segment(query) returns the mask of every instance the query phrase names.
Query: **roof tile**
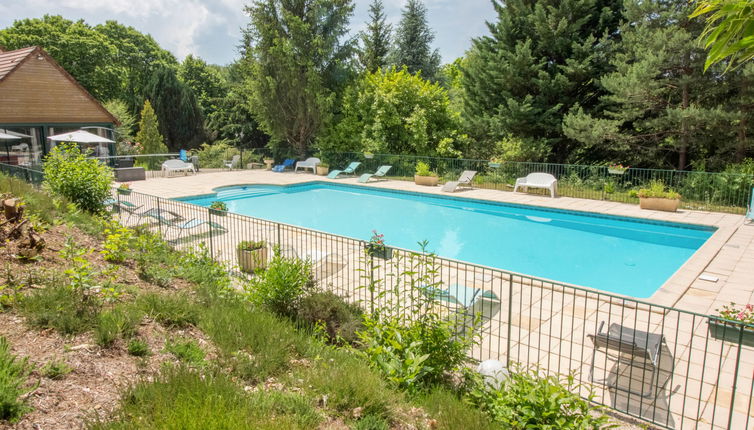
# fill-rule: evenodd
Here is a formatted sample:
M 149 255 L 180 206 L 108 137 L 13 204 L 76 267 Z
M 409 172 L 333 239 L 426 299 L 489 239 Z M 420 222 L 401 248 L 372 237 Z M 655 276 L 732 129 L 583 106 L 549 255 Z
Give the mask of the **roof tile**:
M 17 50 L 5 52 L 0 51 L 0 80 L 1 80 L 12 71 L 32 52 L 38 48 L 33 46 Z

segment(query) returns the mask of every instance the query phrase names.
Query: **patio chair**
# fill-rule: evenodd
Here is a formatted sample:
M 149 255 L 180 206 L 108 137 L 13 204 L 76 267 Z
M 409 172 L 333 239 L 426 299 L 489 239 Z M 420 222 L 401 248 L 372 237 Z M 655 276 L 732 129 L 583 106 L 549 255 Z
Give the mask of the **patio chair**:
M 500 300 L 494 292 L 466 286 L 456 283 L 451 285 L 446 289 L 431 287 L 424 288 L 423 291 L 431 298 L 438 301 L 442 301 L 461 306 L 466 309 L 471 308 L 476 301 L 483 298 L 493 300 Z
M 358 180 L 358 182 L 362 183 L 366 183 L 374 177 L 383 178 L 382 180 L 385 180 L 384 177 L 388 172 L 392 166 L 384 165 L 379 167 L 375 173 L 366 173 L 362 174 Z
M 328 251 L 312 250 L 308 249 L 299 251 L 294 247 L 289 245 L 280 250 L 282 256 L 290 258 L 297 258 L 309 261 L 312 265 L 312 270 L 315 276 L 319 281 L 334 275 L 347 266 L 347 260 L 337 253 L 332 251 Z
M 316 173 L 316 166 L 321 163 L 321 159 L 314 157 L 310 157 L 304 161 L 300 161 L 296 162 L 294 171 L 298 171 L 299 168 L 304 169 L 311 169 L 312 173 Z
M 660 334 L 654 334 L 629 328 L 616 323 L 611 324 L 607 332 L 602 332 L 606 322 L 602 321 L 596 334 L 588 334 L 587 337 L 592 341 L 594 346 L 589 373 L 589 380 L 594 383 L 603 384 L 610 388 L 649 398 L 654 397 L 659 390 L 660 363 L 662 348 L 665 343 L 665 337 Z M 643 367 L 635 372 L 627 387 L 621 387 L 618 383 L 618 375 L 613 382 L 607 377 L 600 379 L 595 379 L 594 375 L 595 363 L 595 357 L 598 350 L 604 348 L 608 358 L 612 359 L 618 364 L 634 365 L 637 360 L 641 360 Z M 646 371 L 647 366 L 651 366 L 651 370 L 648 389 L 637 391 L 630 388 L 638 373 L 642 375 L 640 382 L 644 385 L 645 380 L 643 376 Z M 611 356 L 607 351 L 611 350 L 618 351 L 618 354 Z
M 754 222 L 754 188 L 752 188 L 751 197 L 750 203 L 749 203 L 746 215 L 745 216 L 745 223 L 752 223 L 753 220 Z
M 277 173 L 284 172 L 288 167 L 293 167 L 296 160 L 294 159 L 285 159 L 283 163 L 279 165 L 274 166 L 272 169 L 273 172 L 279 172 Z
M 327 175 L 327 178 L 334 179 L 338 178 L 339 175 L 343 174 L 354 175 L 355 171 L 361 164 L 360 162 L 351 162 L 345 169 L 341 170 L 334 170 Z
M 238 166 L 240 162 L 240 156 L 241 155 L 237 154 L 233 156 L 231 160 L 224 160 L 223 163 L 226 168 L 228 168 L 228 170 L 232 170 L 233 168 Z
M 456 181 L 447 182 L 442 188 L 442 191 L 447 192 L 454 192 L 461 187 L 472 188 L 472 182 L 477 173 L 476 171 L 464 171 L 460 176 L 458 180 Z
M 163 176 L 168 175 L 173 172 L 179 172 L 188 173 L 188 172 L 197 173 L 192 163 L 188 163 L 183 161 L 179 159 L 171 159 L 162 163 L 161 171 L 162 169 Z
M 548 173 L 535 172 L 529 174 L 525 177 L 517 179 L 514 188 L 514 193 L 520 188 L 527 190 L 530 188 L 534 188 L 549 189 L 552 198 L 554 198 L 557 192 L 557 179 L 552 175 Z

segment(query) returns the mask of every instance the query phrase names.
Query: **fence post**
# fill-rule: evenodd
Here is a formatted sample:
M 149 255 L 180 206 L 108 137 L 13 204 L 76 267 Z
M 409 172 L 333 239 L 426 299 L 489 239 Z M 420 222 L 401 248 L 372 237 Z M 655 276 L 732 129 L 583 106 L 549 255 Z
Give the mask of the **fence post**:
M 213 231 L 212 222 L 212 211 L 214 211 L 210 208 L 207 208 L 208 212 L 208 218 L 209 224 L 208 222 L 209 230 L 209 235 L 210 255 L 214 258 L 215 256 L 214 251 L 213 240 L 213 236 L 212 229 Z
M 157 197 L 157 206 L 158 224 L 158 228 L 159 234 L 161 239 L 165 239 L 164 238 L 162 234 L 162 219 L 160 205 L 160 199 L 161 198 Z
M 507 329 L 506 350 L 506 368 L 510 369 L 511 361 L 510 357 L 511 345 L 512 323 L 513 293 L 513 288 L 512 275 L 509 274 L 508 277 L 509 290 L 508 299 L 508 325 Z
M 743 323 L 739 323 L 739 332 L 738 347 L 737 351 L 733 382 L 728 418 L 728 423 L 727 428 L 731 430 L 734 408 L 734 404 L 736 396 L 736 392 L 740 365 L 740 360 L 742 347 L 743 337 L 745 326 Z
M 279 223 L 276 224 L 277 230 L 277 244 L 278 248 L 280 248 L 282 244 L 281 241 L 281 224 Z

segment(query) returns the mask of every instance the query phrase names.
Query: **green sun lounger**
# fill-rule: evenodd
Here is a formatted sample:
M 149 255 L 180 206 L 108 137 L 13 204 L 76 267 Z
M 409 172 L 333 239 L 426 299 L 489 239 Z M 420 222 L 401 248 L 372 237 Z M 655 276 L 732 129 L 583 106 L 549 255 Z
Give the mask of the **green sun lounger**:
M 327 175 L 328 178 L 332 179 L 336 179 L 339 175 L 344 174 L 346 174 L 353 175 L 355 171 L 361 164 L 360 162 L 351 162 L 345 169 L 341 170 L 334 170 Z
M 366 173 L 362 174 L 358 180 L 358 182 L 363 183 L 367 183 L 371 178 L 376 177 L 383 178 L 388 172 L 392 166 L 387 165 L 379 166 L 379 169 L 374 173 Z
M 750 204 L 749 204 L 746 215 L 745 216 L 747 222 L 751 223 L 754 219 L 754 188 L 752 188 Z

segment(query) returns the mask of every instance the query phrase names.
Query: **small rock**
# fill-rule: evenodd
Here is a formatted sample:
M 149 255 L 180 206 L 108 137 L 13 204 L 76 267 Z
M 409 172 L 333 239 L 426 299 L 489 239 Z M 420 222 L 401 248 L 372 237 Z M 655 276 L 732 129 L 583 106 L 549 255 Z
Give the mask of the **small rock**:
M 91 345 L 87 344 L 79 344 L 81 345 L 77 345 L 70 348 L 71 351 L 76 351 L 84 349 L 87 349 L 91 347 Z

